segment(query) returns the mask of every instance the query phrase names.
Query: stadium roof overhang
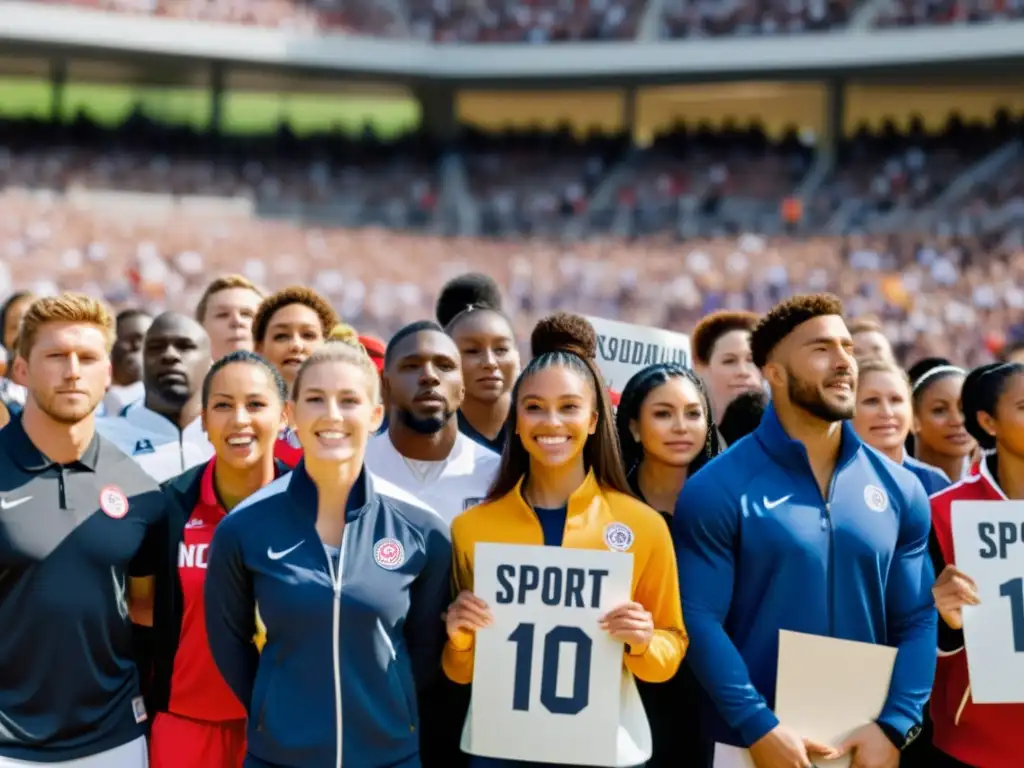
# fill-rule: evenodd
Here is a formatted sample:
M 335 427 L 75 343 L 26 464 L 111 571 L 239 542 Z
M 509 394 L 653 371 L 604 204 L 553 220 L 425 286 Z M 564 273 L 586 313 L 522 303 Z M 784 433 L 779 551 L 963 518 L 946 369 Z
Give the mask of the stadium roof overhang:
M 1010 71 L 1024 71 L 1024 21 L 968 26 L 810 34 L 786 37 L 643 42 L 614 42 L 537 45 L 499 44 L 477 45 L 433 45 L 415 41 L 384 40 L 330 34 L 320 35 L 107 13 L 11 0 L 0 3 L 3 19 L 0 35 L 6 53 L 53 57 L 84 57 L 129 61 L 168 78 L 219 62 L 232 68 L 290 72 L 298 76 L 373 79 L 414 84 L 435 82 L 474 87 L 567 87 L 748 80 L 816 80 L 877 75 L 976 71 L 1004 76 Z

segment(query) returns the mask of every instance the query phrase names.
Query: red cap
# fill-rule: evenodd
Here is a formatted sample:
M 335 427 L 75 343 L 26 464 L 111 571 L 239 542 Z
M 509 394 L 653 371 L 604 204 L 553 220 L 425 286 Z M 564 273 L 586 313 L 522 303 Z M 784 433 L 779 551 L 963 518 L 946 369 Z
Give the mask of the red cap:
M 384 342 L 375 337 L 362 335 L 357 338 L 375 364 L 380 373 L 383 369 L 385 352 L 386 348 Z

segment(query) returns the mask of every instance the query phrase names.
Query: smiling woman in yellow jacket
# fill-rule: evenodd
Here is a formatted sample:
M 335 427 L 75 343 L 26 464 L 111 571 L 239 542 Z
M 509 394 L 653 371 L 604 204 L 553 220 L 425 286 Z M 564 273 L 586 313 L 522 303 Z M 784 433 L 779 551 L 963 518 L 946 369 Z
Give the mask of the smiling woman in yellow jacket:
M 682 620 L 676 562 L 668 528 L 657 512 L 630 495 L 619 455 L 610 404 L 594 362 L 597 338 L 589 323 L 577 315 L 557 314 L 540 322 L 531 337 L 534 357 L 514 386 L 507 441 L 499 473 L 486 501 L 453 520 L 452 531 L 456 598 L 446 616 L 448 639 L 442 662 L 447 677 L 460 684 L 472 683 L 475 633 L 492 622 L 488 605 L 473 593 L 475 545 L 479 542 L 557 546 L 568 548 L 625 551 L 633 554 L 632 599 L 603 615 L 600 626 L 623 645 L 623 665 L 633 676 L 652 683 L 671 679 L 682 661 L 688 642 Z M 634 681 L 629 677 L 623 689 L 621 726 L 649 758 L 650 734 Z M 471 768 L 531 764 L 472 756 Z M 608 761 L 620 764 L 614 755 Z

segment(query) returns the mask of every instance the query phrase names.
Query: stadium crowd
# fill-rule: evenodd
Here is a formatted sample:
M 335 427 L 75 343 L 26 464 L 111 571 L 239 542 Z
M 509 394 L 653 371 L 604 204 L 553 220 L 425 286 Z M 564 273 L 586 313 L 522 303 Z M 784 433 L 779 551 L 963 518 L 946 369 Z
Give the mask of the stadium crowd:
M 300 33 L 329 31 L 389 38 L 408 37 L 444 44 L 471 43 L 547 43 L 636 39 L 648 4 L 643 0 L 484 0 L 397 0 L 388 3 L 377 0 L 38 0 L 101 10 L 287 29 Z M 680 39 L 737 36 L 791 35 L 844 29 L 862 3 L 854 0 L 665 0 L 656 30 L 661 38 Z M 1024 4 L 1019 0 L 984 2 L 980 0 L 892 0 L 877 7 L 874 25 L 883 28 L 935 25 L 995 23 L 1024 17 Z
M 276 136 L 212 140 L 183 129 L 164 129 L 137 116 L 118 129 L 101 129 L 84 119 L 63 127 L 31 121 L 0 121 L 0 291 L 27 284 L 44 293 L 83 286 L 120 308 L 137 303 L 182 310 L 196 301 L 210 273 L 237 270 L 259 285 L 275 286 L 298 279 L 323 293 L 358 325 L 385 335 L 426 311 L 433 294 L 453 272 L 469 268 L 487 270 L 508 290 L 510 311 L 521 334 L 546 312 L 569 305 L 593 315 L 686 331 L 706 312 L 721 308 L 764 310 L 780 297 L 799 291 L 831 290 L 844 297 L 856 313 L 878 316 L 903 360 L 934 353 L 972 365 L 983 360 L 1024 323 L 1023 167 L 1019 157 L 924 229 L 871 227 L 886 216 L 925 211 L 949 183 L 979 158 L 1019 136 L 1020 126 L 1004 117 L 988 128 L 953 123 L 934 137 L 919 129 L 856 135 L 844 144 L 836 169 L 795 217 L 787 218 L 787 206 L 814 157 L 795 136 L 773 144 L 754 129 L 665 133 L 650 148 L 632 151 L 621 137 L 572 138 L 570 133 L 469 134 L 447 154 L 460 158 L 466 170 L 466 194 L 456 203 L 440 181 L 441 149 L 413 137 L 388 143 L 331 136 L 297 138 L 283 128 Z M 480 232 L 467 234 L 459 226 L 459 205 L 479 212 Z M 611 208 L 593 209 L 590 201 L 602 186 Z M 848 216 L 837 231 L 837 211 Z

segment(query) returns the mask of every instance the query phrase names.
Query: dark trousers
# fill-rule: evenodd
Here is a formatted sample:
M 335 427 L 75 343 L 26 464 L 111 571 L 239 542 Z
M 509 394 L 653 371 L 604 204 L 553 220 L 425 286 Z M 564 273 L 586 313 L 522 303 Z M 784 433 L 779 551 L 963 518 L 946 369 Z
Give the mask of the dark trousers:
M 958 760 L 947 754 L 937 749 L 933 748 L 931 757 L 930 768 L 975 768 L 975 767 Z

